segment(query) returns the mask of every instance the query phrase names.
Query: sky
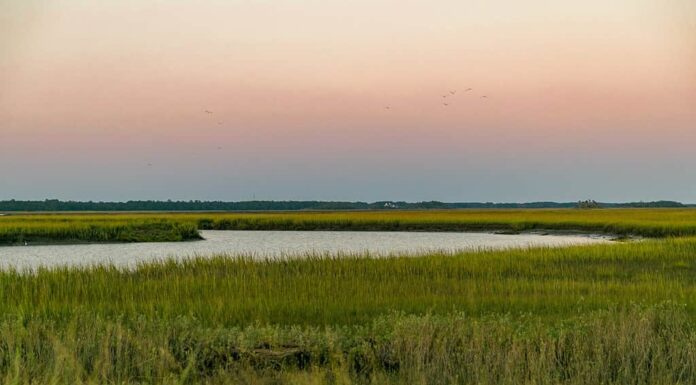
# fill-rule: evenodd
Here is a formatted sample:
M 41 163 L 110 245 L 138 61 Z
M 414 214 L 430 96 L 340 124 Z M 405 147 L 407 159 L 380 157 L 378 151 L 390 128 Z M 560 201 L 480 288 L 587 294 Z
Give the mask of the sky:
M 421 200 L 510 202 L 593 199 L 601 201 L 677 200 L 696 204 L 696 3 L 692 0 L 480 1 L 458 0 L 207 0 L 0 0 L 0 199 L 58 199 L 119 201 L 145 199 L 251 200 Z

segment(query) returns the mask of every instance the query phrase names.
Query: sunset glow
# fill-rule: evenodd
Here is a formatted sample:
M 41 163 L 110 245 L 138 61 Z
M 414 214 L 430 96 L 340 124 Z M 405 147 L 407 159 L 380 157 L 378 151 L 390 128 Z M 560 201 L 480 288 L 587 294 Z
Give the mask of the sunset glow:
M 688 0 L 546 1 L 290 1 L 41 1 L 0 0 L 0 199 L 218 199 L 223 200 L 274 199 L 507 201 L 600 199 L 618 201 L 671 199 L 696 203 L 696 3 Z

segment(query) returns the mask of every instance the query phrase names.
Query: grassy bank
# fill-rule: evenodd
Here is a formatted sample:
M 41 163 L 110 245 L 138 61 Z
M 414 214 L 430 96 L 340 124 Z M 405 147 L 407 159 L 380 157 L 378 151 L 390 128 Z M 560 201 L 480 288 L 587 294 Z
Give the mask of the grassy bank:
M 460 310 L 476 316 L 495 313 L 526 314 L 553 319 L 637 301 L 652 304 L 669 300 L 687 304 L 689 312 L 696 309 L 696 239 L 688 238 L 596 246 L 464 253 L 455 255 L 435 254 L 418 257 L 372 258 L 363 257 L 325 258 L 312 257 L 282 261 L 258 261 L 220 257 L 143 265 L 135 270 L 124 270 L 111 267 L 43 269 L 31 274 L 9 271 L 0 272 L 0 312 L 47 318 L 57 322 L 86 310 L 104 317 L 173 319 L 194 314 L 201 325 L 230 327 L 255 323 L 322 325 L 331 324 L 359 324 L 390 311 L 443 314 Z
M 233 214 L 183 214 L 169 217 L 184 220 L 195 220 L 200 229 L 237 230 L 336 230 L 373 231 L 491 231 L 498 230 L 516 232 L 534 230 L 550 230 L 573 231 L 654 237 L 696 235 L 696 209 L 622 209 L 584 210 L 566 209 L 564 210 L 472 210 L 416 211 L 350 212 L 282 213 Z
M 502 231 L 515 232 L 535 230 L 544 231 L 576 231 L 622 235 L 635 235 L 649 237 L 667 237 L 696 235 L 696 209 L 619 209 L 585 210 L 566 209 L 562 210 L 483 210 L 340 212 L 246 213 L 182 213 L 74 214 L 12 215 L 0 217 L 0 244 L 19 243 L 26 239 L 59 242 L 86 241 L 90 242 L 184 240 L 197 238 L 196 229 L 209 230 L 299 230 L 368 231 Z
M 287 261 L 256 261 L 223 257 L 142 265 L 134 271 L 108 267 L 64 268 L 26 272 L 0 271 L 0 378 L 21 383 L 148 383 L 399 383 L 488 383 L 571 384 L 594 383 L 691 384 L 696 378 L 696 238 L 683 238 L 597 246 L 469 253 L 392 258 L 311 258 Z
M 77 243 L 145 242 L 181 241 L 201 239 L 195 224 L 185 222 L 169 221 L 165 219 L 141 218 L 124 218 L 114 217 L 102 219 L 94 217 L 77 216 L 55 217 L 15 217 L 0 217 L 0 245 L 7 245 Z

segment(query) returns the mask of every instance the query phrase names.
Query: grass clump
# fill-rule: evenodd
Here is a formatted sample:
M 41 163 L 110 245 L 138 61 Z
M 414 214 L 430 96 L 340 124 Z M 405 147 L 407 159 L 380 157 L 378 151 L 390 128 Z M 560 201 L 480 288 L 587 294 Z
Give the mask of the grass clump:
M 184 222 L 170 221 L 162 219 L 110 218 L 110 220 L 95 220 L 88 218 L 76 218 L 64 219 L 57 217 L 46 219 L 34 218 L 30 220 L 0 221 L 0 245 L 8 245 L 78 243 L 142 242 L 169 242 L 202 239 L 194 224 Z

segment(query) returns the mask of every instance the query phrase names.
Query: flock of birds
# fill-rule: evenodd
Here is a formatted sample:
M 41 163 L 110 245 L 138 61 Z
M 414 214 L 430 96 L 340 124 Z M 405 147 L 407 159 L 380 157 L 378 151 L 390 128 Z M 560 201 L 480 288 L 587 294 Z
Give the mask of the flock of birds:
M 455 95 L 457 94 L 457 90 L 450 90 L 449 92 L 443 95 L 442 96 L 442 103 L 443 107 L 448 107 L 450 104 L 449 100 Z M 466 93 L 471 92 L 474 90 L 472 88 L 468 88 L 463 91 Z M 386 110 L 390 110 L 393 108 L 389 105 L 384 107 Z M 485 99 L 489 98 L 488 97 L 487 95 L 481 95 L 480 98 Z
M 213 115 L 213 111 L 206 109 L 202 111 L 207 115 L 211 116 Z M 224 122 L 222 121 L 217 121 L 217 125 L 223 125 Z M 154 165 L 150 162 L 148 162 L 147 165 L 148 167 L 152 167 Z M 217 146 L 217 150 L 222 150 L 222 146 Z
M 442 102 L 443 107 L 448 107 L 450 104 L 449 100 L 457 94 L 457 90 L 451 90 L 442 96 L 443 101 Z M 211 116 L 214 114 L 213 111 L 206 109 L 202 110 L 206 115 Z M 474 90 L 471 88 L 467 88 L 462 92 L 468 93 Z M 389 105 L 384 107 L 386 111 L 387 110 L 391 110 L 393 108 Z M 222 125 L 225 123 L 222 121 L 217 121 L 217 125 Z M 486 99 L 489 97 L 486 95 L 481 95 L 480 98 Z M 218 146 L 216 150 L 222 150 L 222 146 Z M 152 168 L 152 163 L 148 163 L 147 166 Z
M 213 114 L 213 112 L 209 110 L 205 109 L 207 110 L 204 110 L 205 113 L 211 115 Z M 222 125 L 223 123 L 222 121 L 218 121 L 217 123 L 218 125 Z
M 208 115 L 212 115 L 214 113 L 211 111 L 206 109 L 205 108 L 204 113 Z M 221 125 L 224 123 L 221 121 L 217 121 L 217 125 Z M 218 145 L 217 150 L 222 150 L 222 147 Z

